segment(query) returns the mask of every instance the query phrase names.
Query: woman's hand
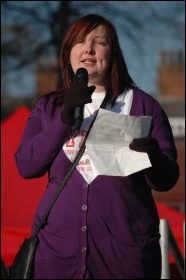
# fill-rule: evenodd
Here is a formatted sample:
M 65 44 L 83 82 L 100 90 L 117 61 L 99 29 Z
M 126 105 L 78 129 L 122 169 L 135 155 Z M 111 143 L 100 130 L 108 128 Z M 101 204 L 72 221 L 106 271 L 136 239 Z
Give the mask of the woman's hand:
M 74 125 L 74 111 L 75 107 L 82 106 L 88 103 L 91 103 L 92 101 L 91 96 L 94 91 L 96 87 L 93 85 L 89 87 L 83 83 L 79 83 L 78 81 L 75 81 L 71 86 L 65 93 L 62 115 L 62 121 L 67 124 L 70 125 Z
M 143 138 L 139 138 L 133 139 L 133 141 L 129 144 L 129 148 L 132 150 L 139 152 L 145 152 L 149 155 L 149 159 L 150 159 L 152 165 L 157 165 L 162 154 L 162 153 L 157 140 L 154 138 L 149 137 L 145 137 Z

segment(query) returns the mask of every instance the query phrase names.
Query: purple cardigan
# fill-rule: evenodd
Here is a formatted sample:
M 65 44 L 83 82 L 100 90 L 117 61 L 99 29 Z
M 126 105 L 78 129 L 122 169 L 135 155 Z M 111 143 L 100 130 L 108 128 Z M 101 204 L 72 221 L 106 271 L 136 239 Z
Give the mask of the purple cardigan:
M 157 139 L 163 154 L 158 166 L 149 168 L 125 177 L 100 175 L 88 185 L 79 172 L 75 170 L 51 211 L 45 226 L 39 233 L 39 242 L 35 258 L 35 274 L 34 279 L 82 279 L 86 276 L 86 279 L 131 279 L 135 278 L 142 279 L 149 279 L 160 278 L 161 270 L 161 255 L 159 243 L 159 218 L 151 190 L 162 191 L 169 191 L 176 183 L 179 176 L 179 168 L 177 162 L 177 154 L 171 128 L 165 113 L 157 101 L 151 96 L 141 90 L 135 88 L 130 115 L 137 116 L 142 116 L 146 115 L 153 116 L 150 132 L 150 136 Z M 71 127 L 61 122 L 61 106 L 56 110 L 54 117 L 50 115 L 51 106 L 56 96 L 52 95 L 40 99 L 30 115 L 19 146 L 15 154 L 15 158 L 18 170 L 21 176 L 25 178 L 34 178 L 43 176 L 48 171 L 48 184 L 45 192 L 37 208 L 32 227 L 32 233 L 37 226 L 54 193 L 67 171 L 71 163 L 62 149 Z

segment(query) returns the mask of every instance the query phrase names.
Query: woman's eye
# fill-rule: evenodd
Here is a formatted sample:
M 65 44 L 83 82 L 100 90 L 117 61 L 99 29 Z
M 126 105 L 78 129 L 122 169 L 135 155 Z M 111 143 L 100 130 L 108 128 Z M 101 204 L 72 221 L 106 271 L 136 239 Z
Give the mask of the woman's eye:
M 95 44 L 97 44 L 105 46 L 107 44 L 105 42 L 99 41 L 95 41 Z

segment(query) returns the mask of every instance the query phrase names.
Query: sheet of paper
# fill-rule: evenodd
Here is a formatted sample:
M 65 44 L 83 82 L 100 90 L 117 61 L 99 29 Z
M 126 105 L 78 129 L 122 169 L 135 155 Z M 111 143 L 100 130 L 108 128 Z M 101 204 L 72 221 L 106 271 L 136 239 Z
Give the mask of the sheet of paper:
M 86 142 L 86 147 L 91 160 L 92 164 L 93 171 L 95 175 L 126 176 L 151 166 L 151 164 L 147 153 L 142 153 L 133 151 L 129 149 L 129 145 L 134 138 L 139 138 L 148 136 L 152 118 L 151 116 L 139 116 L 139 117 L 124 115 L 116 113 L 103 109 L 99 109 L 97 117 L 91 130 Z

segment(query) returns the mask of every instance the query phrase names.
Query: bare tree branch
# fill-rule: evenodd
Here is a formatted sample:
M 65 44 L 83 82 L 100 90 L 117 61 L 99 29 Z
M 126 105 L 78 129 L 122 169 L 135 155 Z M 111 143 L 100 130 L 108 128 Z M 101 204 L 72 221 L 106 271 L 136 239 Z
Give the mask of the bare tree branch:
M 58 62 L 58 58 L 62 40 L 67 27 L 72 20 L 81 15 L 89 13 L 96 13 L 105 16 L 113 22 L 117 29 L 119 34 L 119 39 L 125 38 L 123 43 L 130 42 L 130 48 L 135 48 L 142 60 L 145 50 L 144 38 L 149 37 L 157 36 L 157 42 L 165 37 L 167 32 L 171 33 L 177 41 L 184 45 L 183 41 L 185 32 L 184 25 L 184 1 L 169 1 L 169 6 L 164 3 L 168 1 L 158 1 L 158 5 L 153 1 L 61 1 L 1 1 L 2 26 L 1 33 L 1 42 L 2 76 L 7 74 L 12 71 L 19 70 L 23 67 L 37 63 L 40 56 L 54 56 Z M 60 72 L 59 67 L 56 71 Z M 61 79 L 58 84 L 61 85 Z

